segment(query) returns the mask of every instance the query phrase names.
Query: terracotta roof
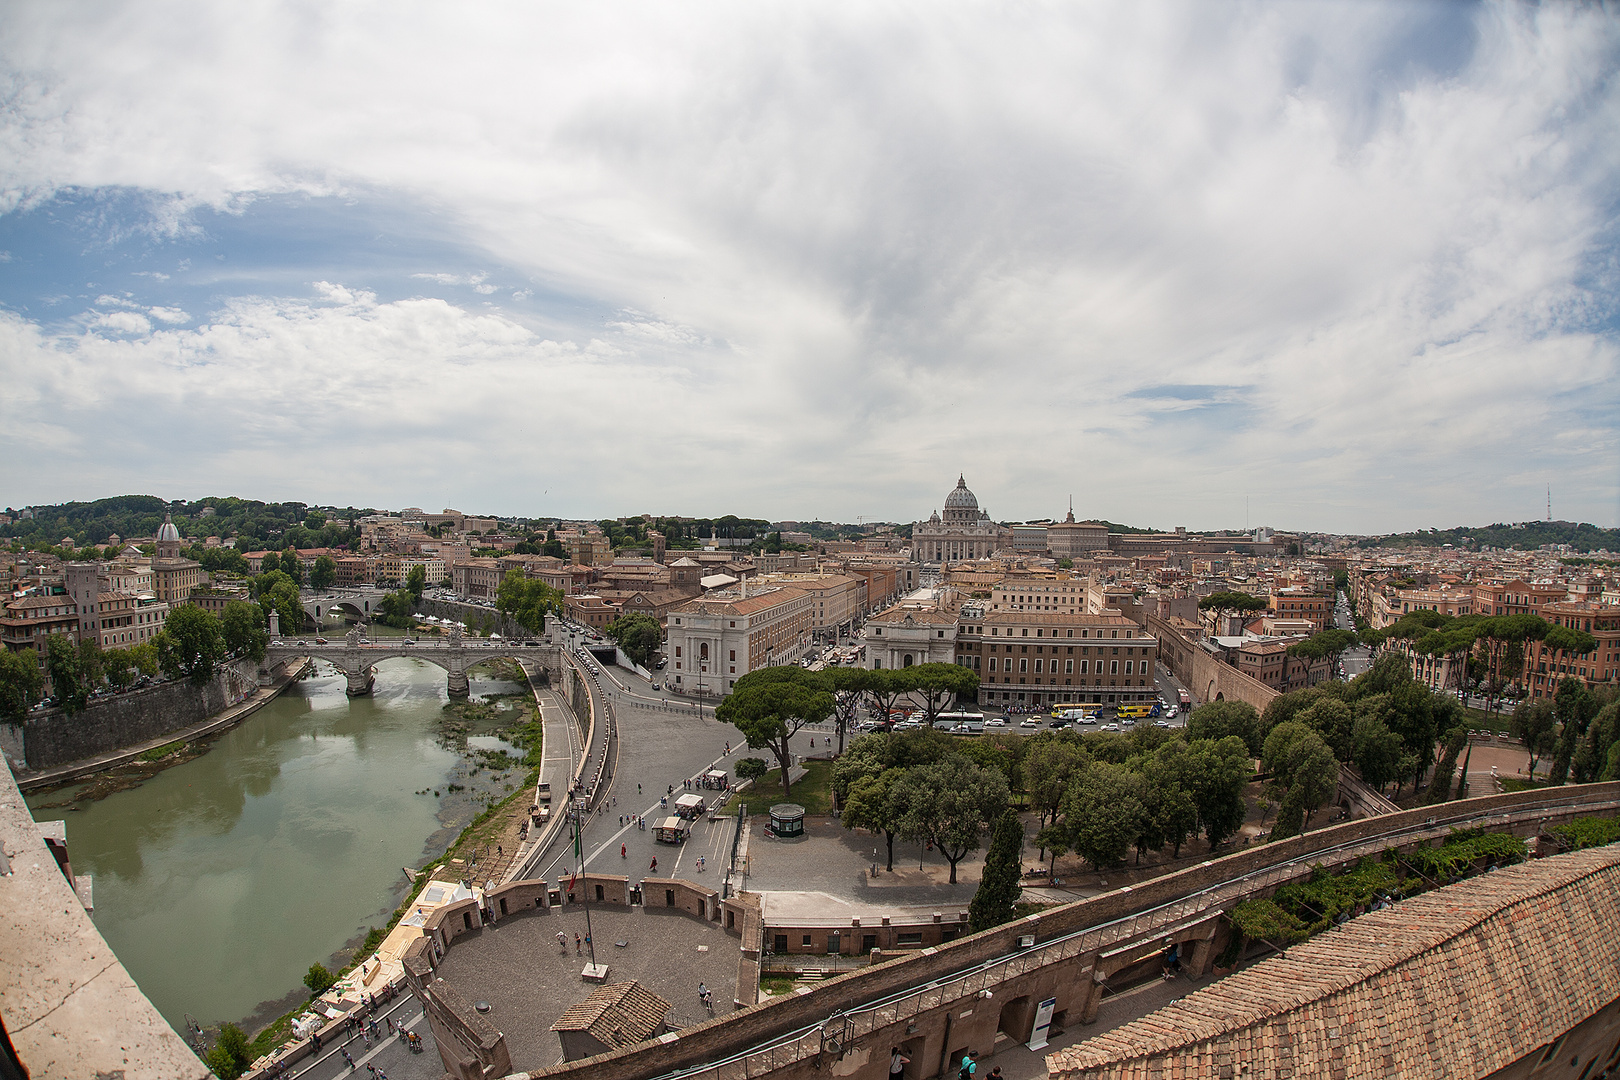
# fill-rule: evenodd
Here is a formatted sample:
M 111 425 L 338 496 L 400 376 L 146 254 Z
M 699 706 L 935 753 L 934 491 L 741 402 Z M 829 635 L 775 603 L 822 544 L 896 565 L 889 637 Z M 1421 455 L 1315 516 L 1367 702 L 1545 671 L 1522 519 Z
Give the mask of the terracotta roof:
M 1397 1076 L 1483 1077 L 1542 1047 L 1620 996 L 1620 971 L 1605 946 L 1620 918 L 1620 844 L 1507 867 L 1365 914 L 1144 1017 L 1047 1057 L 1049 1076 L 1063 1080 L 1164 1077 Z
M 782 587 L 743 598 L 728 600 L 703 598 L 694 600 L 674 610 L 683 613 L 751 615 L 783 603 L 807 597 L 807 593 L 800 589 L 792 587 Z
M 958 621 L 956 616 L 936 609 L 920 609 L 897 606 L 870 617 L 867 622 L 886 625 L 903 623 L 908 616 L 915 623 L 953 625 Z
M 550 1028 L 554 1031 L 586 1031 L 603 1044 L 618 1048 L 641 1042 L 659 1033 L 663 1027 L 670 1003 L 634 980 L 606 985 L 596 990 L 584 1001 L 570 1005 Z

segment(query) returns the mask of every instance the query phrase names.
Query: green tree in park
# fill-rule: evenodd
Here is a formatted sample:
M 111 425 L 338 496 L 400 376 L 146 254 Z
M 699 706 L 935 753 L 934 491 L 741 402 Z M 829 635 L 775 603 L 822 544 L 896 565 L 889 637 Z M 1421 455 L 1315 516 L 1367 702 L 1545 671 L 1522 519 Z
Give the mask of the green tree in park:
M 25 717 L 30 708 L 40 700 L 43 686 L 43 677 L 33 652 L 22 653 L 0 648 L 0 717 L 19 719 Z
M 1330 672 L 1336 671 L 1339 657 L 1357 642 L 1357 635 L 1350 631 L 1334 628 L 1321 631 L 1302 641 L 1289 645 L 1286 650 L 1288 656 L 1312 661 L 1327 658 Z
M 50 682 L 53 696 L 70 716 L 82 710 L 87 703 L 90 689 L 80 648 L 67 634 L 51 634 L 47 641 L 45 670 Z
M 282 634 L 293 634 L 298 632 L 303 620 L 302 600 L 296 583 L 279 569 L 260 575 L 252 581 L 254 596 L 262 610 L 266 621 L 273 610 L 278 614 Z
M 663 630 L 655 616 L 641 612 L 620 614 L 603 628 L 607 636 L 618 644 L 633 662 L 645 668 L 650 666 L 663 640 Z
M 1424 805 L 1435 805 L 1449 801 L 1452 796 L 1452 782 L 1456 771 L 1457 761 L 1467 743 L 1467 731 L 1460 725 L 1448 731 L 1443 754 L 1436 765 L 1423 801 Z
M 1027 739 L 1021 765 L 1023 785 L 1032 809 L 1038 813 L 1038 828 L 1043 828 L 1058 817 L 1063 799 L 1072 777 L 1090 763 L 1091 757 L 1082 740 L 1069 731 L 1058 732 L 1044 731 Z
M 533 635 L 543 632 L 546 615 L 562 611 L 563 593 L 537 578 L 528 578 L 521 569 L 513 568 L 504 575 L 497 591 L 496 608 L 503 617 L 511 618 Z
M 834 719 L 838 740 L 837 753 L 841 756 L 845 752 L 847 734 L 853 723 L 858 706 L 873 684 L 873 673 L 867 669 L 856 667 L 830 666 L 818 673 L 821 684 L 834 698 Z
M 1400 779 L 1402 744 L 1398 735 L 1391 731 L 1383 721 L 1373 716 L 1361 716 L 1354 721 L 1352 733 L 1353 754 L 1352 760 L 1364 781 L 1382 792 L 1390 782 Z
M 169 613 L 163 628 L 154 639 L 163 671 L 172 678 L 187 677 L 194 685 L 203 685 L 212 678 L 217 666 L 228 657 L 223 628 L 219 619 L 209 612 L 193 604 L 182 604 Z
M 378 604 L 376 609 L 380 616 L 380 621 L 397 628 L 406 628 L 412 625 L 415 600 L 408 590 L 401 589 L 388 593 Z M 474 619 L 475 624 L 479 624 L 482 620 Z
M 318 962 L 311 965 L 303 979 L 304 983 L 308 989 L 312 998 L 317 997 L 335 984 L 337 980 L 335 975 L 322 964 Z
M 295 548 L 289 547 L 282 553 L 279 567 L 280 571 L 288 576 L 296 587 L 303 582 L 304 570 L 301 558 Z
M 1187 745 L 1183 740 L 1173 739 L 1165 742 L 1144 761 L 1142 770 L 1150 797 L 1146 809 L 1152 817 L 1161 843 L 1172 844 L 1174 858 L 1179 858 L 1182 845 L 1199 830 L 1198 808 L 1188 783 L 1187 771 L 1190 767 L 1186 756 Z
M 102 651 L 101 656 L 103 674 L 110 685 L 119 691 L 126 688 L 138 677 L 134 661 L 127 647 L 111 647 Z
M 999 816 L 1010 801 L 1005 776 L 976 765 L 960 755 L 952 754 L 937 762 L 909 769 L 896 786 L 896 797 L 903 807 L 901 834 L 931 842 L 950 865 L 949 883 L 956 884 L 958 863 L 981 845 L 983 825 Z
M 1073 777 L 1064 798 L 1061 819 L 1067 847 L 1098 870 L 1120 863 L 1141 831 L 1145 810 L 1141 796 L 1143 787 L 1142 777 L 1125 766 L 1099 761 L 1088 765 Z
M 1336 790 L 1339 776 L 1339 763 L 1332 750 L 1317 731 L 1300 719 L 1277 726 L 1267 737 L 1262 757 L 1262 765 L 1271 776 L 1274 789 L 1283 793 L 1282 808 L 1274 836 L 1290 835 L 1302 828 L 1309 815 L 1330 799 Z
M 716 709 L 716 720 L 736 726 L 752 749 L 769 749 L 780 766 L 785 796 L 791 796 L 791 753 L 788 740 L 807 724 L 823 722 L 833 711 L 833 697 L 810 681 L 810 673 L 796 666 L 789 668 L 767 668 L 749 674 L 738 680 L 731 693 Z M 803 678 L 781 676 L 773 673 L 796 673 Z
M 1518 739 L 1528 752 L 1529 758 L 1527 773 L 1533 777 L 1535 769 L 1541 759 L 1553 753 L 1557 739 L 1557 723 L 1551 699 L 1539 698 L 1520 702 L 1509 720 L 1509 732 L 1512 737 Z
M 335 582 L 336 574 L 336 563 L 330 556 L 322 555 L 317 557 L 310 571 L 309 578 L 309 583 L 312 589 L 323 591 L 331 588 Z
M 269 638 L 265 623 L 266 615 L 259 605 L 244 601 L 230 601 L 224 607 L 220 616 L 226 647 L 234 655 L 259 661 L 263 661 Z
M 1314 730 L 1330 748 L 1337 760 L 1350 761 L 1354 754 L 1354 734 L 1355 714 L 1349 705 L 1333 697 L 1323 696 L 1306 709 L 1296 715 L 1295 722 L 1302 723 Z
M 412 566 L 407 573 L 405 581 L 405 589 L 410 592 L 415 600 L 419 602 L 426 587 L 426 567 L 419 563 Z
M 1267 599 L 1236 591 L 1219 591 L 1203 598 L 1198 603 L 1199 611 L 1213 611 L 1217 617 L 1225 615 L 1248 615 L 1267 610 L 1269 603 Z M 1217 625 L 1217 634 L 1224 631 Z
M 129 658 L 134 665 L 139 674 L 146 676 L 156 675 L 160 669 L 160 658 L 156 647 L 150 640 L 130 646 L 126 651 Z
M 745 757 L 737 761 L 734 770 L 739 780 L 756 780 L 766 774 L 769 770 L 768 764 L 764 759 L 755 757 Z
M 237 1080 L 247 1069 L 252 1061 L 249 1041 L 244 1031 L 232 1022 L 222 1025 L 216 1044 L 205 1054 L 204 1062 L 220 1080 Z
M 1198 812 L 1199 823 L 1211 850 L 1238 832 L 1245 817 L 1244 789 L 1251 773 L 1251 755 L 1243 741 L 1234 735 L 1222 738 L 1198 741 L 1189 744 L 1183 761 L 1184 769 L 1179 781 L 1191 795 Z
M 1555 743 L 1552 764 L 1549 773 L 1549 785 L 1558 786 L 1566 783 L 1576 748 L 1585 735 L 1589 723 L 1599 710 L 1600 705 L 1581 679 L 1567 675 L 1560 683 L 1554 696 L 1553 711 L 1559 723 L 1559 735 Z M 1564 627 L 1553 627 L 1554 632 L 1565 631 Z M 1553 640 L 1553 633 L 1548 633 L 1548 644 Z
M 1245 702 L 1232 700 L 1218 700 L 1203 704 L 1194 709 L 1186 725 L 1187 738 L 1192 741 L 1217 740 L 1233 735 L 1242 740 L 1252 756 L 1258 756 L 1263 743 L 1259 715 L 1253 706 Z
M 977 932 L 1011 921 L 1014 915 L 1014 907 L 1021 893 L 1022 859 L 1025 831 L 1016 810 L 1009 806 L 996 821 L 979 886 L 970 905 L 969 927 L 971 932 Z
M 979 678 L 973 671 L 956 663 L 926 663 L 902 670 L 898 674 L 909 680 L 911 691 L 922 694 L 926 721 L 931 724 L 952 702 L 960 700 L 975 700 L 979 686 Z
M 862 776 L 851 784 L 841 804 L 842 808 L 840 819 L 846 828 L 866 830 L 884 835 L 886 847 L 886 869 L 893 872 L 893 843 L 903 825 L 903 807 L 896 797 L 896 786 L 906 773 L 906 769 L 890 767 L 870 775 Z

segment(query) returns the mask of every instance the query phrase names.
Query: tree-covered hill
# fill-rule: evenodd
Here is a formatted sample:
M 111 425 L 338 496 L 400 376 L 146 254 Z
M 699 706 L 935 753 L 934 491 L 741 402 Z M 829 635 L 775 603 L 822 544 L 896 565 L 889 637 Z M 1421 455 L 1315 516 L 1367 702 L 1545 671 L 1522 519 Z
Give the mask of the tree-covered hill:
M 16 510 L 7 510 L 12 523 L 0 526 L 0 539 L 19 540 L 31 547 L 59 545 L 64 538 L 72 537 L 75 547 L 104 544 L 115 533 L 125 540 L 154 536 L 167 513 L 187 541 L 199 541 L 208 535 L 237 536 L 238 549 L 343 546 L 352 538 L 349 520 L 374 511 L 352 508 L 318 511 L 301 502 L 271 503 L 228 497 L 210 497 L 198 500 L 170 502 L 152 495 L 127 495 L 91 501 L 32 507 L 32 519 L 20 520 Z
M 1532 521 L 1512 524 L 1497 524 L 1475 527 L 1457 527 L 1446 530 L 1427 530 L 1365 538 L 1357 543 L 1362 548 L 1432 546 L 1450 544 L 1457 548 L 1478 549 L 1485 546 L 1523 550 L 1535 550 L 1545 545 L 1567 544 L 1575 551 L 1586 552 L 1598 550 L 1620 551 L 1620 529 L 1603 529 L 1591 524 L 1562 521 Z

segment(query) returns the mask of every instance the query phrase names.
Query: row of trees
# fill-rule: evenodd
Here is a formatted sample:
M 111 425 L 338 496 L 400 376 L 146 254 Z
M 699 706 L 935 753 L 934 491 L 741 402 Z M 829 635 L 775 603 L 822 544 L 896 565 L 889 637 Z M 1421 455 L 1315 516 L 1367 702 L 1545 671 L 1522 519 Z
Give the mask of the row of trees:
M 844 752 L 848 732 L 863 702 L 880 716 L 886 716 L 904 700 L 919 701 L 929 724 L 955 700 L 976 698 L 979 682 L 977 674 L 957 664 L 933 663 L 899 669 L 874 671 L 837 666 L 811 672 L 794 665 L 765 668 L 742 676 L 716 711 L 717 720 L 737 726 L 752 749 L 769 749 L 781 767 L 784 791 L 791 795 L 789 739 L 807 724 L 832 719 L 836 725 L 839 754 Z
M 1521 741 L 1529 755 L 1529 772 L 1533 774 L 1538 761 L 1550 757 L 1549 783 L 1558 786 L 1572 779 L 1578 783 L 1620 779 L 1620 689 L 1612 685 L 1589 688 L 1579 678 L 1565 677 L 1552 697 L 1521 702 L 1510 721 L 1510 733 Z
M 218 617 L 193 604 L 184 604 L 171 611 L 162 629 L 149 641 L 124 647 L 102 648 L 93 640 L 75 641 L 67 634 L 54 634 L 46 640 L 44 673 L 31 654 L 0 650 L 0 716 L 20 720 L 41 698 L 47 676 L 56 702 L 72 716 L 83 709 L 97 689 L 125 689 L 139 677 L 162 673 L 171 678 L 186 678 L 198 685 L 205 684 L 231 655 L 262 660 L 267 642 L 264 609 L 253 603 L 233 600 Z
M 1398 645 L 1418 655 L 1451 660 L 1450 671 L 1456 676 L 1449 687 L 1462 690 L 1468 682 L 1476 683 L 1484 689 L 1493 710 L 1502 691 L 1523 678 L 1528 643 L 1539 642 L 1554 654 L 1557 664 L 1589 657 L 1597 647 L 1597 640 L 1586 631 L 1551 623 L 1539 616 L 1527 614 L 1495 616 L 1471 614 L 1454 617 L 1427 609 L 1410 612 L 1388 628 L 1363 631 L 1362 638 L 1371 647 Z

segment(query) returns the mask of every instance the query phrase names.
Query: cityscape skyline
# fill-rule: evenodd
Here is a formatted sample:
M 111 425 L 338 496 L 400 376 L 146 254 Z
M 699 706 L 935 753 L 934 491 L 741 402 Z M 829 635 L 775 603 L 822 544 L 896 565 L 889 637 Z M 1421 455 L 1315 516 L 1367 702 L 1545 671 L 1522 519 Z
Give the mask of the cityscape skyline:
M 0 68 L 14 91 L 0 107 L 0 442 L 2 500 L 19 506 L 154 491 L 597 519 L 627 513 L 744 513 L 775 520 L 925 520 L 952 474 L 964 473 L 999 521 L 1080 516 L 1160 529 L 1275 528 L 1357 535 L 1543 519 L 1549 484 L 1554 519 L 1620 526 L 1620 352 L 1613 220 L 1620 168 L 1620 29 L 1600 8 L 1392 4 L 1223 9 L 1163 2 L 1065 13 L 727 7 L 680 14 L 640 9 L 233 11 L 198 6 L 19 9 L 0 43 Z

